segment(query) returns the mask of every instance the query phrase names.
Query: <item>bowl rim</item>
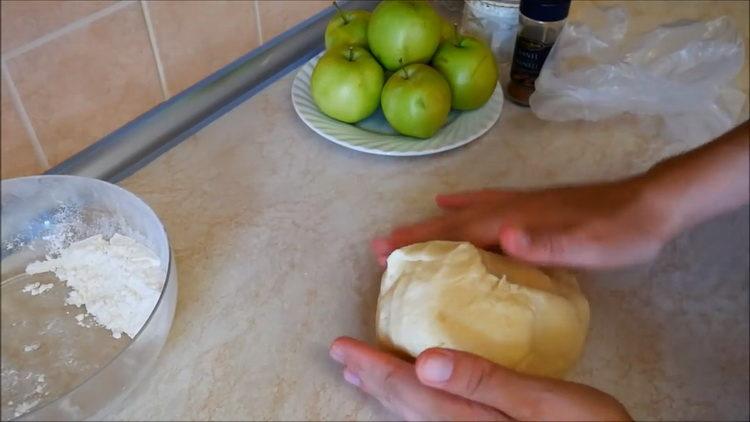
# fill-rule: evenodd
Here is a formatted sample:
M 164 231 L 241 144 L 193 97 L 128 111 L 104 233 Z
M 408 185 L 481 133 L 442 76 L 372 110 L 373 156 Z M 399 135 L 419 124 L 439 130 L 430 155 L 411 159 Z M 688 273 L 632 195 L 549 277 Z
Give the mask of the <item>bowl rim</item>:
M 33 417 L 35 413 L 64 399 L 69 396 L 80 388 L 90 380 L 97 376 L 111 365 L 139 338 L 141 334 L 149 324 L 163 300 L 169 284 L 170 276 L 173 270 L 173 256 L 168 234 L 163 223 L 156 212 L 142 199 L 130 191 L 115 184 L 99 179 L 82 176 L 72 175 L 36 175 L 5 179 L 0 182 L 0 190 L 5 189 L 8 183 L 14 183 L 15 181 L 33 179 L 48 179 L 53 178 L 58 179 L 83 180 L 104 186 L 109 189 L 119 190 L 127 196 L 145 206 L 158 223 L 167 245 L 168 259 L 164 282 L 158 299 L 148 318 L 135 336 L 128 343 L 104 365 L 83 379 L 74 387 L 65 393 L 52 400 L 40 405 L 34 407 L 24 414 L 12 418 L 9 420 L 16 420 L 19 418 Z

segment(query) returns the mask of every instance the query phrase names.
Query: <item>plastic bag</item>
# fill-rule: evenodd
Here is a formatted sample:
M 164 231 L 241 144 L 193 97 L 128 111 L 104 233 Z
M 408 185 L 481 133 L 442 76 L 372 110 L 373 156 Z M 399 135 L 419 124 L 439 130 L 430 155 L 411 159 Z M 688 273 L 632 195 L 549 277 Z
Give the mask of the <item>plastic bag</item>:
M 725 16 L 708 22 L 692 21 L 679 21 L 660 26 L 632 41 L 627 40 L 628 18 L 626 11 L 620 8 L 594 10 L 605 24 L 597 30 L 581 23 L 570 23 L 564 28 L 543 67 L 530 100 L 531 109 L 539 117 L 546 120 L 563 121 L 580 119 L 594 121 L 624 113 L 661 117 L 660 135 L 669 140 L 679 140 L 693 143 L 709 141 L 737 124 L 745 102 L 745 93 L 733 87 L 734 79 L 743 66 L 745 50 L 741 37 L 729 18 Z

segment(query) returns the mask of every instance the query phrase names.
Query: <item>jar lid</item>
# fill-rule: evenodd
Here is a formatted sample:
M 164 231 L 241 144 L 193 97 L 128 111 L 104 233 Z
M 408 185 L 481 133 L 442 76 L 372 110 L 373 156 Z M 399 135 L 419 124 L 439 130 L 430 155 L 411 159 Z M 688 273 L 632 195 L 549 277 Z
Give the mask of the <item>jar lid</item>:
M 571 1 L 572 0 L 521 0 L 520 7 L 521 14 L 533 20 L 548 22 L 560 21 L 567 17 Z

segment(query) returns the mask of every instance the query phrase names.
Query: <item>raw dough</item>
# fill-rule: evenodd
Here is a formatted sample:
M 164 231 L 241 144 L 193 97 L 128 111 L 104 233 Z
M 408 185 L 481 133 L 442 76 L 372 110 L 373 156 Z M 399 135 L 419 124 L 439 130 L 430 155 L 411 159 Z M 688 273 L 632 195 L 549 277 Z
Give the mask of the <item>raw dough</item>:
M 496 254 L 481 250 L 466 242 L 433 241 L 408 246 L 395 251 L 388 258 L 386 271 L 382 279 L 376 322 L 378 338 L 384 346 L 414 356 L 431 347 L 444 347 L 470 352 L 510 368 L 529 374 L 560 377 L 578 360 L 583 348 L 589 324 L 589 306 L 573 275 L 559 270 L 541 270 Z

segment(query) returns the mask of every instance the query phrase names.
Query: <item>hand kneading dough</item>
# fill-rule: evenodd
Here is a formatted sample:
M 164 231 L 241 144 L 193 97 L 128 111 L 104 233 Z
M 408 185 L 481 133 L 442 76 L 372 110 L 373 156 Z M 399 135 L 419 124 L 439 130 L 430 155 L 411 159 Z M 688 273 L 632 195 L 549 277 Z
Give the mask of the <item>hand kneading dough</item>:
M 394 251 L 387 260 L 387 270 L 383 276 L 377 312 L 377 333 L 382 345 L 415 357 L 429 347 L 445 347 L 473 353 L 507 367 L 529 374 L 560 377 L 574 364 L 581 354 L 589 324 L 589 306 L 573 275 L 560 271 L 543 271 L 502 256 L 484 251 L 464 242 L 433 241 L 413 245 Z

